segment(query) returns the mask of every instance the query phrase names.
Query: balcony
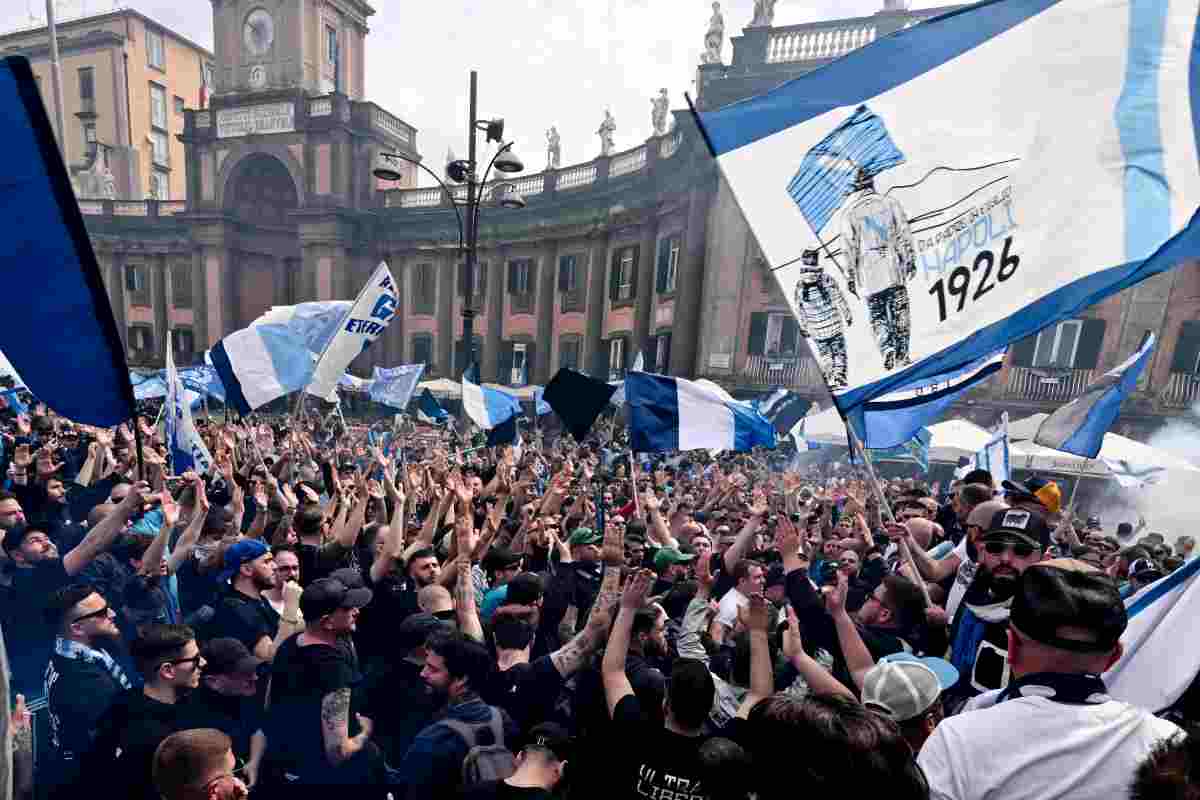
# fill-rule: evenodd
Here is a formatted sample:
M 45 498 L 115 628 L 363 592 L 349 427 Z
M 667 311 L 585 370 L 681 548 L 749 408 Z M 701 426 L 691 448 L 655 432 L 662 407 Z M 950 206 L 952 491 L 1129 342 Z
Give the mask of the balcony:
M 813 358 L 777 355 L 749 355 L 738 378 L 739 382 L 751 387 L 762 388 L 814 389 L 824 387 L 824 379 L 816 361 Z
M 865 20 L 860 23 L 830 27 L 797 27 L 772 31 L 767 44 L 766 63 L 783 63 L 826 60 L 839 57 L 874 41 L 878 33 L 876 25 Z
M 583 312 L 585 309 L 585 303 L 584 290 L 578 287 L 573 289 L 567 290 L 561 293 L 561 313 L 578 312 Z
M 1007 382 L 1003 389 L 1003 396 L 1007 399 L 1052 403 L 1061 403 L 1074 399 L 1092 382 L 1095 370 L 1048 367 L 1015 367 L 1010 368 Z
M 1164 407 L 1185 409 L 1190 408 L 1200 400 L 1200 376 L 1190 373 L 1172 372 L 1159 398 Z

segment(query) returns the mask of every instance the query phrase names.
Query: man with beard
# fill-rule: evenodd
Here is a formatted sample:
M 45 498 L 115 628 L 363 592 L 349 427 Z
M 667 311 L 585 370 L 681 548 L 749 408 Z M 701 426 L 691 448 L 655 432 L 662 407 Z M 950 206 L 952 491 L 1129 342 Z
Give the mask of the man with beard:
M 81 543 L 60 558 L 57 548 L 44 530 L 24 525 L 19 504 L 12 498 L 0 499 L 0 528 L 12 519 L 20 522 L 4 529 L 3 546 L 14 567 L 11 576 L 11 599 L 4 610 L 4 628 L 13 679 L 13 692 L 25 694 L 27 698 L 36 698 L 42 695 L 41 679 L 50 658 L 54 634 L 44 626 L 42 611 L 49 596 L 65 586 L 102 552 L 111 547 L 135 510 L 140 509 L 149 487 L 143 482 L 132 487 L 125 499 L 91 529 Z
M 224 558 L 225 570 L 221 576 L 222 591 L 218 596 L 213 617 L 208 626 L 215 636 L 230 636 L 239 640 L 257 657 L 265 661 L 271 660 L 277 647 L 290 636 L 299 631 L 301 622 L 297 613 L 300 594 L 299 586 L 289 581 L 284 587 L 284 615 L 278 614 L 264 596 L 264 592 L 274 587 L 276 582 L 274 556 L 262 540 L 245 539 L 235 543 L 226 550 Z
M 131 653 L 145 679 L 142 689 L 131 689 L 119 697 L 99 721 L 96 738 L 82 765 L 82 779 L 96 786 L 104 785 L 114 796 L 136 800 L 156 800 L 157 796 L 152 777 L 153 758 L 158 745 L 172 733 L 194 727 L 191 707 L 182 701 L 199 686 L 204 663 L 193 631 L 189 626 L 150 624 L 143 627 L 131 647 Z
M 98 722 L 112 702 L 122 691 L 131 687 L 132 683 L 112 654 L 120 635 L 115 622 L 115 614 L 101 595 L 88 586 L 76 584 L 58 590 L 45 608 L 45 621 L 57 634 L 44 681 L 50 727 L 48 763 L 40 771 L 39 781 L 49 794 L 58 786 L 67 786 L 78 776 L 80 760 L 90 748 Z
M 1009 683 L 1008 640 L 1009 616 L 1013 597 L 1022 573 L 1029 567 L 1041 561 L 1050 540 L 1050 529 L 1041 516 L 1026 509 L 1010 508 L 995 512 L 979 542 L 979 566 L 954 618 L 950 633 L 951 649 L 950 661 L 960 673 L 959 682 L 944 695 L 947 711 L 952 714 L 968 699 L 983 692 L 1004 688 Z

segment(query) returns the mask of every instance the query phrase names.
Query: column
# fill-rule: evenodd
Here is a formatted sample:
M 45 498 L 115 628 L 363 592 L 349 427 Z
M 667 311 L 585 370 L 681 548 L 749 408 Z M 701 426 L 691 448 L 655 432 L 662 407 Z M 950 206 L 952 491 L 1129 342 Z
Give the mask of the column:
M 551 360 L 554 348 L 553 337 L 553 324 L 555 312 L 555 294 L 557 286 L 557 242 L 547 241 L 541 259 L 536 310 L 536 340 L 534 348 L 534 361 L 529 370 L 530 381 L 542 384 L 549 382 L 553 371 Z
M 503 335 L 504 305 L 504 296 L 507 289 L 507 262 L 510 251 L 506 245 L 496 248 L 496 256 L 489 259 L 486 297 L 487 309 L 487 330 L 478 332 L 482 339 L 482 353 L 479 357 L 481 380 L 496 381 L 499 368 L 499 353 Z
M 128 335 L 126 319 L 126 308 L 123 275 L 123 254 L 111 250 L 105 253 L 107 281 L 107 290 L 114 319 L 124 350 L 128 349 Z
M 586 304 L 587 314 L 583 351 L 581 355 L 581 368 L 596 377 L 607 379 L 607 363 L 603 360 L 605 356 L 601 347 L 604 317 L 607 304 L 607 276 L 609 256 L 608 247 L 609 236 L 604 232 L 593 244 L 589 252 L 588 285 Z
M 640 253 L 639 258 L 637 292 L 632 345 L 636 348 L 629 361 L 631 367 L 636 358 L 636 353 L 645 351 L 648 345 L 651 326 L 652 302 L 655 288 L 657 264 L 656 240 L 658 224 L 657 216 L 653 216 L 644 223 L 639 246 Z M 644 356 L 647 366 L 653 365 L 653 353 L 648 353 Z
M 458 339 L 459 323 L 454 314 L 455 278 L 456 260 L 457 250 L 449 256 L 434 253 L 430 259 L 438 276 L 437 280 L 436 317 L 438 322 L 436 343 L 439 353 L 439 362 L 444 364 L 447 377 L 455 380 L 460 376 L 463 365 L 454 363 L 455 343 Z
M 687 224 L 684 232 L 682 257 L 678 268 L 676 297 L 674 304 L 671 345 L 670 374 L 691 378 L 697 374 L 699 367 L 696 362 L 699 347 L 700 319 L 699 309 L 704 281 L 707 219 L 709 207 L 716 188 L 716 174 L 711 172 L 707 179 L 698 179 L 689 193 Z
M 165 362 L 168 343 L 169 322 L 168 309 L 168 295 L 167 291 L 169 262 L 166 255 L 158 255 L 151 258 L 148 263 L 151 278 L 152 304 L 156 334 L 156 355 Z
M 201 293 L 197 296 L 202 299 L 203 312 L 197 314 L 197 320 L 201 321 L 205 334 L 204 345 L 209 348 L 228 333 L 234 330 L 233 323 L 234 315 L 228 295 L 233 254 L 224 247 L 206 245 L 199 248 L 198 257 L 200 261 Z

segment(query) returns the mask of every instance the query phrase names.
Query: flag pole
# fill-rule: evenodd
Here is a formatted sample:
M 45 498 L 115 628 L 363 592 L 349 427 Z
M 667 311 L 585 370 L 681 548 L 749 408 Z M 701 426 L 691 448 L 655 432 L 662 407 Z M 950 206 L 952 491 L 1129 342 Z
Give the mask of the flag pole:
M 868 477 L 880 506 L 881 513 L 887 522 L 895 524 L 897 521 L 880 485 L 872 463 L 865 448 L 854 432 L 851 424 L 847 420 L 846 425 L 848 439 L 853 453 L 856 448 L 862 458 Z M 928 608 L 933 606 L 927 586 L 916 566 L 912 555 L 905 540 L 900 538 L 898 545 L 903 560 L 907 563 L 924 598 Z

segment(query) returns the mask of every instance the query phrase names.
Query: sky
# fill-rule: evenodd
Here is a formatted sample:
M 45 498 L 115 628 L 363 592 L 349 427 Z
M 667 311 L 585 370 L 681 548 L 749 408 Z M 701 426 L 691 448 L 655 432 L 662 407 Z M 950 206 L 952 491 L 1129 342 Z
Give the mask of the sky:
M 533 174 L 546 166 L 546 130 L 555 125 L 561 137 L 562 166 L 588 161 L 599 154 L 598 127 L 610 108 L 617 126 L 614 138 L 618 152 L 641 144 L 651 134 L 651 97 L 668 87 L 672 109 L 687 109 L 684 93 L 692 90 L 711 11 L 708 0 L 372 0 L 377 13 L 369 19 L 366 59 L 366 97 L 418 129 L 417 146 L 427 165 L 439 172 L 450 147 L 460 159 L 466 155 L 469 70 L 478 70 L 479 117 L 504 117 L 506 138 L 515 140 L 514 150 Z M 203 46 L 212 48 L 212 6 L 210 0 L 120 0 L 119 5 L 133 8 Z M 882 0 L 777 0 L 775 26 L 872 14 L 883 6 Z M 0 31 L 8 31 L 44 18 L 46 0 L 0 0 Z M 727 0 L 721 4 L 726 27 L 725 63 L 731 59 L 730 35 L 738 35 L 753 17 L 753 0 Z M 63 18 L 108 12 L 115 0 L 59 0 L 56 14 Z M 950 4 L 913 0 L 914 9 Z

